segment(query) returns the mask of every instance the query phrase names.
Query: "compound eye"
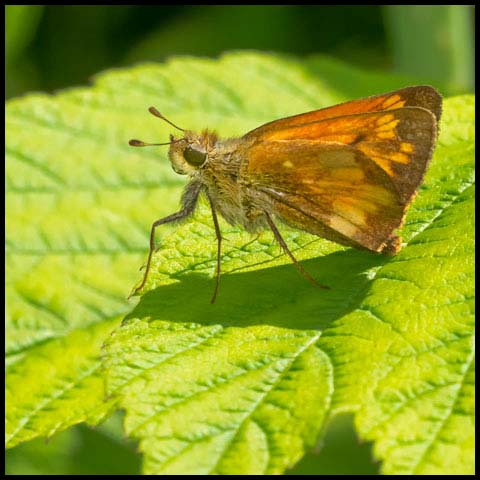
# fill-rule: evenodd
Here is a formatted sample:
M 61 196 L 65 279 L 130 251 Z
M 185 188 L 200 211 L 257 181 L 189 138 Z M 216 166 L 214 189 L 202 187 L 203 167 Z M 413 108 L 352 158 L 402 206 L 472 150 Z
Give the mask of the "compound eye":
M 183 153 L 185 159 L 190 165 L 198 167 L 204 164 L 207 155 L 205 151 L 199 150 L 192 146 L 188 146 Z

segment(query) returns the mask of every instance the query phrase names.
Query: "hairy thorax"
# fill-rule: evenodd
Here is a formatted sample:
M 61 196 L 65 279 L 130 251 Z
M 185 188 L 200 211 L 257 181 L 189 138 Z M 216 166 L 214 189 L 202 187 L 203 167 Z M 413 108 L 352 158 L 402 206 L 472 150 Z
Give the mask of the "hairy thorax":
M 248 231 L 253 232 L 264 226 L 265 222 L 261 211 L 255 205 L 256 201 L 248 185 L 248 179 L 244 178 L 241 173 L 246 160 L 244 151 L 252 145 L 243 139 L 232 139 L 217 142 L 214 147 L 209 153 L 206 164 L 200 173 L 201 181 L 205 185 L 209 195 L 216 208 L 226 221 L 233 225 L 241 225 Z

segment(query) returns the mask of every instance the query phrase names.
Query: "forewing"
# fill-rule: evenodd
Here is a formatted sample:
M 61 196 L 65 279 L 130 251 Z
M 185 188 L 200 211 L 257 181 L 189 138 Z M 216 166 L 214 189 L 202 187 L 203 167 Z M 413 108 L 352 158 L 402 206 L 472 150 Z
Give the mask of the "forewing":
M 389 176 L 398 193 L 400 200 L 406 204 L 410 201 L 422 180 L 432 153 L 437 134 L 436 120 L 433 114 L 426 109 L 415 107 L 405 107 L 400 109 L 332 118 L 311 123 L 268 132 L 262 136 L 262 142 L 279 142 L 284 146 L 291 142 L 305 140 L 320 147 L 329 143 L 337 143 L 351 146 L 363 153 Z
M 262 138 L 264 134 L 268 134 L 274 131 L 331 118 L 362 113 L 375 112 L 398 109 L 405 107 L 420 107 L 428 110 L 432 112 L 438 122 L 441 116 L 442 102 L 442 98 L 438 91 L 430 86 L 415 86 L 404 88 L 396 91 L 347 102 L 333 106 L 273 121 L 263 125 L 250 132 L 244 136 L 248 138 L 253 137 Z
M 251 186 L 253 191 L 259 191 L 268 196 L 274 207 L 274 211 L 282 220 L 291 225 L 341 243 L 362 246 L 374 251 L 381 251 L 394 232 L 401 224 L 405 208 L 389 176 L 362 152 L 350 146 L 338 144 L 321 144 L 305 140 L 298 140 L 286 142 L 273 140 L 255 144 L 248 151 L 247 160 L 243 166 L 242 174 Z

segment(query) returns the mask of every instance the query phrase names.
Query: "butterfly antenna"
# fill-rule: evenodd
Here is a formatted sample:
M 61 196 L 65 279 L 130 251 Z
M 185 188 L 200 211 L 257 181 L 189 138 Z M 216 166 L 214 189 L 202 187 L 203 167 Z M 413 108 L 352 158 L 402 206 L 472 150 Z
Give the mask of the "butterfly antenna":
M 165 121 L 175 128 L 179 130 L 184 132 L 186 130 L 184 129 L 179 127 L 173 123 L 161 114 L 156 108 L 152 106 L 148 110 L 151 114 Z
M 180 138 L 176 139 L 173 138 L 173 135 L 169 135 L 171 139 L 170 142 L 160 143 L 152 143 L 144 142 L 140 140 L 136 139 L 133 139 L 129 140 L 129 146 L 140 147 L 159 146 L 170 145 L 177 142 L 184 140 L 184 138 Z
M 160 146 L 169 145 L 174 142 L 158 143 L 150 143 L 144 142 L 136 139 L 132 139 L 128 141 L 130 146 L 139 147 Z

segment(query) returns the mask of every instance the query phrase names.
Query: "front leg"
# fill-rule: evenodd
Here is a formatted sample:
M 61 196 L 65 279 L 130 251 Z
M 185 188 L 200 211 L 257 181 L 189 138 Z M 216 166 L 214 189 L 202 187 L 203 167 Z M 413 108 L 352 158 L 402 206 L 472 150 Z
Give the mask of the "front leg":
M 182 220 L 190 216 L 195 210 L 202 187 L 202 184 L 198 182 L 193 182 L 188 184 L 182 197 L 182 209 L 175 213 L 161 219 L 155 221 L 152 225 L 150 235 L 150 248 L 146 265 L 144 276 L 139 286 L 134 289 L 130 296 L 134 295 L 141 290 L 144 286 L 148 277 L 152 256 L 155 249 L 155 230 L 158 226 L 169 223 Z

